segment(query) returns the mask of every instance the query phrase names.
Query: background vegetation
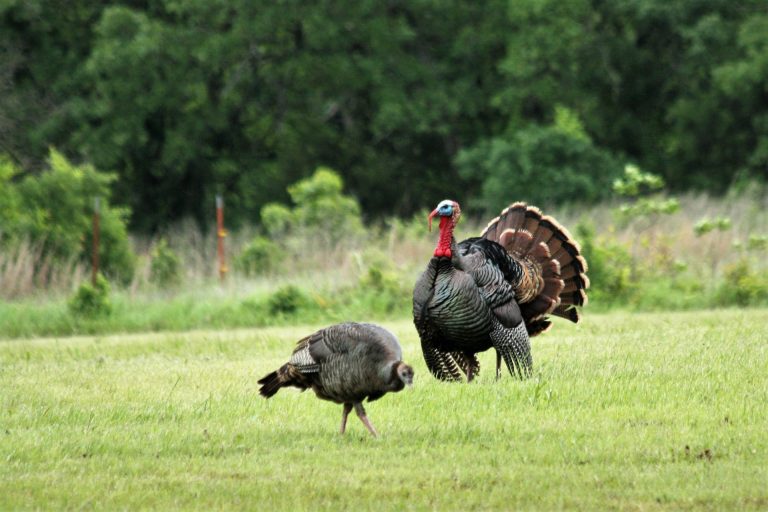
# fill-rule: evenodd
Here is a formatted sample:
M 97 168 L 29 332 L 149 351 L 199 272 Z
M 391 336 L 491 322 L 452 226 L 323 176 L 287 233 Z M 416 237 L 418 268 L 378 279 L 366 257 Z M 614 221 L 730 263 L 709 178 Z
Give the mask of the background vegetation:
M 368 218 L 410 215 L 445 197 L 461 196 L 476 209 L 491 214 L 512 196 L 544 206 L 608 197 L 608 184 L 629 161 L 663 178 L 674 192 L 693 190 L 720 194 L 731 185 L 750 179 L 765 180 L 768 161 L 768 108 L 764 85 L 768 76 L 768 13 L 762 0 L 602 1 L 569 0 L 380 2 L 372 0 L 345 2 L 202 1 L 106 2 L 32 0 L 8 0 L 0 4 L 0 148 L 25 176 L 43 171 L 51 144 L 76 163 L 87 162 L 116 176 L 112 185 L 117 206 L 130 208 L 129 228 L 152 233 L 188 216 L 208 225 L 216 192 L 226 195 L 230 227 L 258 221 L 264 203 L 289 200 L 287 187 L 322 166 L 336 169 Z
M 435 238 L 424 231 L 424 213 L 446 196 L 461 201 L 465 214 L 459 235 L 470 236 L 510 201 L 524 200 L 542 207 L 576 233 L 589 257 L 593 308 L 685 309 L 768 304 L 766 193 L 768 158 L 768 29 L 768 14 L 762 2 L 632 0 L 615 2 L 538 0 L 467 2 L 321 2 L 308 6 L 285 2 L 66 2 L 8 0 L 0 5 L 0 295 L 0 336 L 272 324 L 303 319 L 374 318 L 408 314 L 410 287 L 432 250 Z M 228 280 L 218 285 L 213 226 L 215 194 L 223 194 L 226 206 Z M 92 204 L 101 198 L 101 270 L 106 283 L 89 289 Z

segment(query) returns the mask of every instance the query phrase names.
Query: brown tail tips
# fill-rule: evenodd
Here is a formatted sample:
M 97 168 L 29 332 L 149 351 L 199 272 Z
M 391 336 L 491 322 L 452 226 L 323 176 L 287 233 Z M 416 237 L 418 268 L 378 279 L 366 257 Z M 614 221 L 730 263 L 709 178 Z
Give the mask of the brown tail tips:
M 562 305 L 562 304 L 555 308 L 552 314 L 569 320 L 574 323 L 578 323 L 580 319 L 580 314 L 577 308 L 573 306 L 569 305 Z
M 275 395 L 282 386 L 282 382 L 279 376 L 278 371 L 274 371 L 257 381 L 258 384 L 262 384 L 261 388 L 259 389 L 259 393 L 266 398 L 269 398 Z
M 526 323 L 526 328 L 528 332 L 529 337 L 533 337 L 539 334 L 543 333 L 547 331 L 551 328 L 551 321 L 547 319 L 539 319 Z

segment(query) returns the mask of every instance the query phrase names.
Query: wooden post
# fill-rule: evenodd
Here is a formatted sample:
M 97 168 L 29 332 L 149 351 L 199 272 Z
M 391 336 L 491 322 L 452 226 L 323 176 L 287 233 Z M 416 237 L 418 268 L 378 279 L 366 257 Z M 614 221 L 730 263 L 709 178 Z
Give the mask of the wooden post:
M 92 282 L 93 286 L 96 286 L 97 278 L 99 270 L 99 254 L 100 232 L 100 198 L 95 196 L 94 201 L 93 226 L 92 249 Z
M 220 280 L 223 281 L 228 270 L 226 264 L 224 246 L 224 238 L 227 234 L 224 228 L 223 211 L 223 199 L 221 195 L 216 195 L 216 202 L 217 232 L 219 271 Z

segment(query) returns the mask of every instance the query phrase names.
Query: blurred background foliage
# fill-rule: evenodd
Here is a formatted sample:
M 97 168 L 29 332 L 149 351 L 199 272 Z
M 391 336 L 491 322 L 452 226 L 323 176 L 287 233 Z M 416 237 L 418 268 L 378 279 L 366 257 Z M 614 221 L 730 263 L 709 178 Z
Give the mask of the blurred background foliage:
M 555 216 L 576 233 L 589 260 L 593 306 L 619 305 L 646 309 L 768 304 L 767 258 L 768 242 L 768 12 L 764 0 L 654 0 L 378 1 L 336 2 L 156 0 L 152 2 L 7 0 L 0 3 L 0 297 L 12 299 L 72 292 L 89 273 L 93 198 L 101 197 L 101 268 L 114 294 L 159 293 L 178 314 L 144 296 L 154 311 L 120 316 L 131 301 L 116 295 L 102 321 L 125 327 L 155 313 L 151 327 L 185 327 L 194 319 L 208 326 L 218 314 L 227 325 L 252 325 L 301 314 L 304 320 L 408 312 L 411 286 L 435 242 L 424 229 L 424 213 L 446 196 L 461 201 L 464 210 L 463 233 L 469 236 L 511 201 L 524 200 Z M 238 290 L 229 290 L 235 303 L 195 307 L 194 288 L 216 281 L 214 195 L 226 198 L 227 253 Z M 84 320 L 48 314 L 44 320 L 62 318 L 58 333 L 98 329 Z M 4 317 L 22 327 L 24 315 L 15 310 Z
M 763 0 L 601 1 L 574 0 L 325 2 L 160 0 L 151 2 L 7 0 L 0 5 L 0 150 L 24 175 L 42 173 L 51 145 L 75 162 L 86 162 L 113 174 L 116 204 L 130 209 L 129 229 L 152 233 L 189 216 L 207 227 L 216 192 L 226 195 L 231 225 L 258 222 L 264 203 L 290 200 L 286 187 L 325 165 L 336 170 L 369 219 L 412 214 L 444 197 L 462 196 L 476 211 L 492 211 L 512 197 L 544 205 L 605 199 L 608 185 L 628 161 L 663 178 L 673 192 L 695 189 L 720 194 L 734 183 L 765 178 L 768 164 L 768 14 Z

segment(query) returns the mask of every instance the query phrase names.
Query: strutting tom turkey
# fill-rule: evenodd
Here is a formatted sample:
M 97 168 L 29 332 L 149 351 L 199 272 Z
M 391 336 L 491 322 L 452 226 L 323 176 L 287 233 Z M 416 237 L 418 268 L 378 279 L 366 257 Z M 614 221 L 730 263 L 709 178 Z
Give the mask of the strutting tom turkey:
M 373 436 L 378 434 L 367 417 L 362 401 L 367 398 L 369 402 L 380 398 L 388 392 L 396 392 L 412 385 L 413 369 L 402 361 L 402 351 L 396 337 L 384 328 L 372 324 L 356 323 L 342 323 L 322 329 L 300 340 L 287 363 L 257 382 L 263 385 L 258 392 L 266 398 L 273 396 L 281 387 L 292 386 L 305 390 L 311 387 L 319 398 L 343 404 L 343 413 L 340 430 L 340 434 L 344 434 L 348 415 L 354 407 L 357 415 Z
M 586 305 L 589 281 L 586 275 L 587 265 L 578 245 L 566 229 L 553 218 L 542 214 L 538 209 L 520 202 L 512 204 L 491 221 L 479 237 L 469 238 L 457 244 L 453 232 L 461 213 L 459 203 L 444 199 L 429 215 L 430 230 L 433 217 L 440 218 L 440 237 L 433 256 L 415 286 L 413 298 L 414 323 L 419 334 L 427 367 L 436 378 L 449 381 L 460 381 L 462 371 L 470 382 L 480 371 L 476 354 L 493 347 L 497 353 L 496 377 L 499 378 L 502 357 L 511 374 L 524 378 L 531 375 L 532 363 L 529 338 L 547 330 L 552 325 L 548 315 L 560 316 L 574 322 L 579 320 L 578 306 Z

